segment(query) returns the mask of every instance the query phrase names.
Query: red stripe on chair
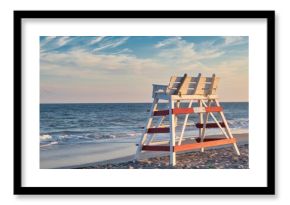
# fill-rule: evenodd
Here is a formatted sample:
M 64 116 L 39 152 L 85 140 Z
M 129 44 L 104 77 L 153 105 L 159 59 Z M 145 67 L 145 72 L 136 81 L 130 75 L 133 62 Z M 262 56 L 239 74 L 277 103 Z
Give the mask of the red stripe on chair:
M 149 128 L 147 131 L 147 133 L 169 133 L 170 132 L 170 128 L 166 127 L 164 128 Z
M 169 110 L 160 110 L 158 111 L 154 111 L 153 115 L 156 116 L 164 116 L 169 115 Z
M 206 128 L 218 128 L 219 127 L 217 123 L 207 123 L 206 126 Z M 203 125 L 205 125 L 201 123 L 197 123 L 196 126 L 198 128 L 203 128 Z M 225 124 L 223 122 L 219 122 L 219 124 L 222 126 L 220 127 L 225 127 Z
M 204 147 L 221 146 L 219 145 L 231 144 L 236 143 L 236 139 L 234 138 L 230 138 L 232 139 L 223 139 L 211 141 L 205 142 L 196 143 L 192 144 L 187 144 L 175 146 L 174 149 L 175 152 L 184 151 L 195 149 L 198 149 Z
M 205 141 L 203 142 L 191 144 L 178 145 L 173 147 L 173 151 L 176 152 L 191 150 L 195 149 L 199 149 L 203 147 L 222 146 L 220 145 L 231 144 L 236 143 L 236 138 L 228 139 L 213 138 L 211 139 L 205 139 Z M 142 148 L 142 150 L 149 151 L 170 151 L 170 146 L 158 145 L 143 145 Z
M 172 114 L 178 115 L 179 114 L 187 114 L 194 113 L 194 108 L 176 108 L 172 109 Z M 169 110 L 158 110 L 153 112 L 153 116 L 164 116 L 169 115 Z M 214 107 L 205 107 L 205 112 L 219 112 L 223 110 L 223 108 L 222 107 L 218 107 L 212 106 Z M 198 108 L 200 107 L 195 107 Z M 197 110 L 196 112 L 198 112 Z
M 213 141 L 217 140 L 228 139 L 226 138 L 206 138 L 202 141 L 204 142 Z M 195 138 L 195 139 L 199 144 L 201 142 L 201 138 Z
M 174 108 L 172 111 L 172 113 L 176 115 L 179 114 L 189 114 L 194 112 L 194 109 L 192 108 Z
M 142 148 L 142 150 L 151 151 L 170 151 L 170 146 L 164 146 L 150 145 L 143 145 Z
M 211 107 L 205 107 L 206 112 L 219 112 L 223 110 L 223 107 L 213 106 Z

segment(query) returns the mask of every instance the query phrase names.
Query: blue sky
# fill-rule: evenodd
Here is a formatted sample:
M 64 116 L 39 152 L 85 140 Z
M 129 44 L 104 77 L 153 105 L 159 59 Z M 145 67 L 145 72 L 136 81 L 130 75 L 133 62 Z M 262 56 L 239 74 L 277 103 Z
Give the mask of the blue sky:
M 172 36 L 40 36 L 40 103 L 101 102 L 151 102 L 151 91 L 153 83 L 168 84 L 170 76 L 183 74 L 196 75 L 200 72 L 204 75 L 210 75 L 214 73 L 221 78 L 219 93 L 222 101 L 248 101 L 248 37 L 238 36 L 184 36 L 180 37 Z

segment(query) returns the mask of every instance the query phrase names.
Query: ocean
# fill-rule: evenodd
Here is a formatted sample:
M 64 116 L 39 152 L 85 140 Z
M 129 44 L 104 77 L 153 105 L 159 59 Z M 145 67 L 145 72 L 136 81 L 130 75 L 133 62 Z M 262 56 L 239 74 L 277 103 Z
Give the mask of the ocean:
M 96 143 L 113 140 L 119 140 L 120 142 L 133 141 L 137 141 L 141 135 L 149 114 L 147 111 L 151 108 L 151 103 L 97 103 L 93 104 L 40 104 L 40 147 L 43 148 L 52 147 L 56 145 L 68 145 Z M 225 102 L 220 104 L 223 106 L 225 115 L 228 121 L 230 127 L 233 133 L 239 133 L 248 132 L 248 126 L 249 122 L 248 117 L 248 102 Z M 198 114 L 194 114 L 189 116 L 188 124 L 190 124 L 186 129 L 185 137 L 196 135 L 199 131 L 192 125 L 198 121 Z M 206 134 L 219 134 L 222 132 L 218 129 L 207 129 Z M 168 137 L 168 134 L 159 134 L 156 139 L 162 140 L 164 138 Z M 184 116 L 180 116 L 178 119 L 178 124 L 182 124 Z M 161 104 L 160 109 L 166 109 L 166 104 Z M 178 133 L 181 127 L 181 126 L 176 127 Z M 158 119 L 156 119 L 152 122 L 156 123 Z M 167 118 L 164 123 L 168 123 Z M 210 117 L 209 121 L 213 121 Z

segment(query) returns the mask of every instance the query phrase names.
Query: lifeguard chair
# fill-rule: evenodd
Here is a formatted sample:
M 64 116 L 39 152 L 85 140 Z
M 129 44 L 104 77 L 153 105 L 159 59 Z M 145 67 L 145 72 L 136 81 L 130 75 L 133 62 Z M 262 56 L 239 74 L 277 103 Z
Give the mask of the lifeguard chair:
M 141 151 L 165 151 L 170 152 L 170 165 L 176 165 L 176 153 L 179 152 L 199 149 L 203 152 L 205 147 L 211 147 L 232 144 L 237 154 L 240 155 L 238 147 L 229 127 L 216 93 L 218 84 L 220 78 L 213 74 L 212 77 L 204 77 L 200 74 L 196 77 L 187 76 L 185 73 L 183 77 L 172 76 L 168 85 L 157 85 L 153 84 L 153 90 L 152 97 L 154 99 L 150 110 L 150 114 L 137 148 L 135 159 L 138 160 Z M 187 124 L 189 115 L 198 114 L 198 122 L 193 124 L 199 131 L 198 136 L 193 136 L 189 143 L 183 143 L 184 132 L 187 126 L 193 126 Z M 223 138 L 206 138 L 205 134 L 207 128 L 219 128 L 225 137 Z M 168 140 L 160 142 L 154 142 L 154 135 L 157 133 L 169 133 Z M 179 136 L 176 135 L 176 128 L 179 115 L 185 115 Z M 158 109 L 158 104 L 161 100 L 168 101 L 168 109 L 162 110 Z M 157 125 L 153 126 L 153 118 L 159 118 Z M 169 125 L 164 125 L 165 117 L 169 117 Z M 219 113 L 221 119 L 219 122 L 214 113 Z M 197 102 L 197 106 L 193 108 L 193 102 Z M 210 115 L 213 121 L 209 121 Z

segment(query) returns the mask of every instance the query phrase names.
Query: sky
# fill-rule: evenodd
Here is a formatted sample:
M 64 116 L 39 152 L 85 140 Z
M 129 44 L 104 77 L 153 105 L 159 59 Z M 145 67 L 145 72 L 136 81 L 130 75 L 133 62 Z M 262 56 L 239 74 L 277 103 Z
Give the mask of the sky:
M 199 72 L 204 76 L 210 76 L 214 73 L 221 78 L 218 90 L 220 101 L 229 102 L 235 102 L 248 101 L 248 49 L 249 41 L 247 36 L 40 36 L 40 103 L 109 103 L 142 102 L 152 102 L 152 84 L 162 84 L 167 85 L 171 76 L 181 76 L 185 73 L 191 76 L 197 76 Z

